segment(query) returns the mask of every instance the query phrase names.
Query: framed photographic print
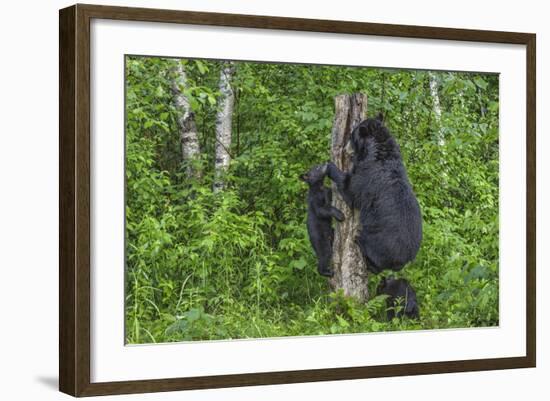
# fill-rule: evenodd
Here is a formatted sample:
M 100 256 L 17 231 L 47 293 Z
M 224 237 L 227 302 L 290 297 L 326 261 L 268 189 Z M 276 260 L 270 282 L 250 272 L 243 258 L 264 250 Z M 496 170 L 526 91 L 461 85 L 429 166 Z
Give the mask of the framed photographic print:
M 60 391 L 76 396 L 84 396 L 533 367 L 536 361 L 535 264 L 535 34 L 85 5 L 76 5 L 60 11 Z

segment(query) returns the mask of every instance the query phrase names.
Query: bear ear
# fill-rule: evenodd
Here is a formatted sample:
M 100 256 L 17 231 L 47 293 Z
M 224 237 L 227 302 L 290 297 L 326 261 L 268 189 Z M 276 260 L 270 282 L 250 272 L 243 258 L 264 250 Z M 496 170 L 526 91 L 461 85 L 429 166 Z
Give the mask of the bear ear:
M 383 122 L 384 120 L 384 116 L 382 112 L 379 112 L 376 118 L 378 121 Z
M 307 174 L 303 174 L 299 176 L 300 180 L 305 181 L 307 181 L 308 177 L 309 178 Z

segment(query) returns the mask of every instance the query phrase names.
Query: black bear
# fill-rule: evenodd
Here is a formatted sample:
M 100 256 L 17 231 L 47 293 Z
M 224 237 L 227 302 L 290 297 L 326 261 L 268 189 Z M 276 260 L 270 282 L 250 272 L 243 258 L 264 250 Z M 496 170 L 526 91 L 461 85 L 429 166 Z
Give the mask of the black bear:
M 355 240 L 367 262 L 368 269 L 376 274 L 385 269 L 400 271 L 405 264 L 414 259 L 419 249 L 422 238 L 422 220 L 419 205 L 407 176 L 402 160 L 399 146 L 383 123 L 383 118 L 381 114 L 376 118 L 368 118 L 353 129 L 348 145 L 353 151 L 353 166 L 351 172 L 341 172 L 332 161 L 328 163 L 327 174 L 335 183 L 345 202 L 352 208 L 359 209 L 361 229 Z
M 310 240 L 316 254 L 318 261 L 318 270 L 321 275 L 329 277 L 333 277 L 333 272 L 331 268 L 332 250 L 332 246 L 334 235 L 331 223 L 333 217 L 339 221 L 344 221 L 344 214 L 339 210 L 331 206 L 332 198 L 332 191 L 328 188 L 324 186 L 323 181 L 326 174 L 327 166 L 325 165 L 315 166 L 307 173 L 301 176 L 301 179 L 306 182 L 309 186 L 307 201 L 308 206 L 307 221 L 307 227 Z
M 377 288 L 377 295 L 387 295 L 389 296 L 386 301 L 387 311 L 387 319 L 390 320 L 397 315 L 398 319 L 404 315 L 410 318 L 419 319 L 419 308 L 417 303 L 416 294 L 414 290 L 408 281 L 404 279 L 394 279 L 391 275 L 387 278 L 382 277 L 382 278 Z

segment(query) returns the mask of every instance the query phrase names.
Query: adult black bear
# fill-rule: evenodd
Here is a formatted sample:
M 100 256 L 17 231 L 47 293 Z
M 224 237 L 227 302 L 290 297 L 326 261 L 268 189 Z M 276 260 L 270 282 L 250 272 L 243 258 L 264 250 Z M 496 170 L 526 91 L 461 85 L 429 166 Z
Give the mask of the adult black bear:
M 402 160 L 399 146 L 383 123 L 382 114 L 375 118 L 369 118 L 363 121 L 353 130 L 348 145 L 353 149 L 353 167 L 351 172 L 341 172 L 332 161 L 328 163 L 327 174 L 336 184 L 346 203 L 351 207 L 360 210 L 361 231 L 355 240 L 367 262 L 368 269 L 376 274 L 385 269 L 400 270 L 410 261 L 414 259 L 419 249 L 422 238 L 422 220 L 419 205 L 408 179 Z
M 322 276 L 332 277 L 334 273 L 331 268 L 332 250 L 332 246 L 334 235 L 331 223 L 333 217 L 340 221 L 344 221 L 344 216 L 341 211 L 331 206 L 332 196 L 331 190 L 323 186 L 323 181 L 326 174 L 327 166 L 326 165 L 315 166 L 307 173 L 301 176 L 301 179 L 309 185 L 309 190 L 307 200 L 308 206 L 307 223 L 307 227 L 310 240 L 318 259 L 318 271 Z
M 414 290 L 407 280 L 403 279 L 395 279 L 391 276 L 387 278 L 382 277 L 382 278 L 377 288 L 377 295 L 381 295 L 384 294 L 389 296 L 386 301 L 387 311 L 387 317 L 389 321 L 396 316 L 399 318 L 403 316 L 403 314 L 408 317 L 418 319 L 419 317 L 419 308 L 417 302 L 416 294 Z

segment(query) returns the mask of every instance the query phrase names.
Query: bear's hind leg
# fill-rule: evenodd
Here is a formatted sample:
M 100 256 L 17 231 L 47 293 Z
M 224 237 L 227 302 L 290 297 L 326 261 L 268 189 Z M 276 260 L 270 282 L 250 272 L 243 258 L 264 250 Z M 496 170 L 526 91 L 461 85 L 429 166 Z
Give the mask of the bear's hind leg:
M 355 237 L 355 242 L 359 248 L 366 262 L 368 271 L 374 274 L 379 274 L 383 269 L 379 267 L 378 263 L 375 262 L 371 257 L 370 252 L 367 245 L 367 241 L 362 230 L 356 238 Z
M 333 277 L 334 273 L 330 266 L 330 257 L 328 260 L 325 258 L 321 259 L 321 257 L 318 261 L 318 271 L 320 275 L 327 277 Z
M 332 239 L 329 232 L 329 235 L 327 241 L 323 241 L 323 244 L 316 249 L 316 251 L 318 262 L 318 271 L 320 275 L 327 277 L 333 277 L 334 273 L 331 268 L 332 254 Z

